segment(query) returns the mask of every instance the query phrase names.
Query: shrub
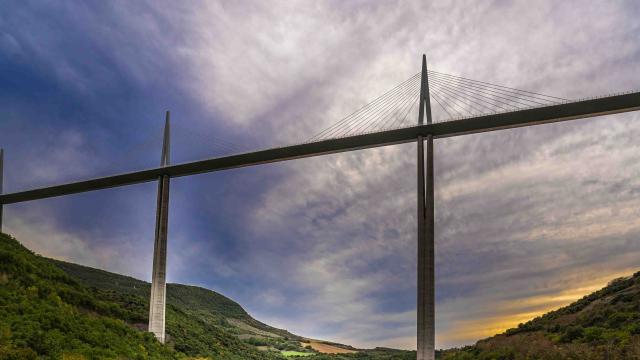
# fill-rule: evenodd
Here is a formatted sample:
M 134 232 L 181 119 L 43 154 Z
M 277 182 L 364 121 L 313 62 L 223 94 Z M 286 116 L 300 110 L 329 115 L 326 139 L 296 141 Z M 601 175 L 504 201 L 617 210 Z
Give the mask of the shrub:
M 581 338 L 582 338 L 584 330 L 581 326 L 577 325 L 579 326 L 571 326 L 567 328 L 562 336 L 561 335 L 560 342 L 566 343 L 569 343 Z

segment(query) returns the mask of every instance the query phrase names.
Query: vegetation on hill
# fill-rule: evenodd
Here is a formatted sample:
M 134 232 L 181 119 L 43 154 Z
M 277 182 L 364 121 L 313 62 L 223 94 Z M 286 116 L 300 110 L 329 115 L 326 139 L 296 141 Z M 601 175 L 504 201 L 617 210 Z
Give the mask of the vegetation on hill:
M 34 255 L 9 236 L 0 234 L 0 355 L 2 359 L 35 359 L 40 356 L 46 358 L 115 358 L 119 356 L 134 359 L 146 358 L 167 359 L 173 358 L 171 350 L 158 343 L 153 336 L 136 330 L 117 318 L 138 321 L 142 320 L 135 308 L 122 307 L 97 296 L 45 259 Z
M 261 351 L 241 340 L 231 332 L 224 330 L 226 316 L 244 317 L 248 316 L 240 306 L 218 294 L 212 293 L 209 301 L 203 300 L 202 289 L 184 286 L 174 286 L 170 298 L 179 298 L 189 303 L 177 304 L 170 301 L 167 310 L 167 331 L 169 338 L 167 345 L 162 345 L 150 334 L 144 331 L 148 320 L 148 301 L 149 285 L 138 280 L 83 267 L 87 272 L 82 277 L 78 276 L 80 267 L 69 265 L 65 266 L 34 254 L 7 235 L 0 234 L 0 359 L 33 359 L 37 358 L 54 359 L 177 359 L 193 357 L 208 357 L 218 359 L 277 359 L 279 355 Z M 207 306 L 220 311 L 206 318 L 194 314 Z M 187 306 L 198 302 L 197 310 L 190 310 Z M 101 282 L 107 286 L 87 286 Z
M 251 318 L 240 305 L 225 296 L 209 290 L 197 287 L 178 284 L 168 284 L 167 301 L 177 306 L 185 308 L 194 308 L 238 319 L 246 319 Z M 150 284 L 134 278 L 76 264 L 48 259 L 68 274 L 88 287 L 104 290 L 110 290 L 119 293 L 147 297 L 150 292 Z
M 558 310 L 548 313 L 491 338 L 479 341 L 476 345 L 444 352 L 442 358 L 448 360 L 487 359 L 573 359 L 587 360 L 592 359 L 640 359 L 640 271 L 631 277 L 616 279 L 604 288 Z
M 145 331 L 148 323 L 148 300 L 150 284 L 133 278 L 74 264 L 48 259 L 34 254 L 8 235 L 0 234 L 0 359 L 219 359 L 236 360 L 247 359 L 266 360 L 302 356 L 306 359 L 409 359 L 415 357 L 415 352 L 382 349 L 362 350 L 353 354 L 336 355 L 320 354 L 302 345 L 303 338 L 281 329 L 274 328 L 252 318 L 239 304 L 224 296 L 203 288 L 169 283 L 167 290 L 167 344 L 161 344 L 150 334 Z
M 309 340 L 255 320 L 236 302 L 208 289 L 169 283 L 167 291 L 167 343 L 163 345 L 147 332 L 149 283 L 132 278 L 74 264 L 48 259 L 34 254 L 8 235 L 0 234 L 0 359 L 222 359 L 233 360 L 248 359 L 265 360 L 301 357 L 312 360 L 391 359 L 415 359 L 415 352 L 382 348 L 359 350 L 339 344 L 327 343 L 332 346 L 358 352 L 341 354 L 321 354 L 305 345 Z M 568 306 L 534 319 L 504 333 L 481 341 L 472 346 L 438 352 L 437 358 L 446 360 L 492 359 L 496 360 L 541 359 L 640 359 L 640 272 L 630 277 L 614 280 L 606 287 Z
M 213 325 L 224 332 L 261 351 L 267 358 L 300 357 L 310 360 L 322 360 L 326 359 L 339 360 L 355 359 L 382 360 L 402 360 L 415 358 L 415 352 L 381 348 L 361 350 L 356 354 L 320 354 L 304 346 L 306 339 L 282 329 L 272 327 L 253 318 L 236 302 L 216 292 L 198 287 L 178 284 L 167 284 L 167 300 L 168 308 L 174 308 L 185 314 Z M 48 259 L 68 274 L 90 288 L 103 293 L 134 296 L 138 298 L 138 303 L 144 303 L 144 310 L 148 311 L 148 299 L 151 284 L 137 279 L 71 263 Z M 167 332 L 170 344 L 183 342 L 185 337 L 175 331 L 172 320 L 167 318 Z M 188 353 L 194 356 L 210 356 L 201 348 Z M 344 344 L 326 343 L 352 350 L 357 350 Z M 144 312 L 144 323 L 139 324 L 141 328 L 146 327 L 147 316 Z
M 258 321 L 253 318 L 236 302 L 216 292 L 199 287 L 179 284 L 167 284 L 167 301 L 169 305 L 190 313 L 191 315 L 209 319 L 212 323 L 220 323 L 231 319 L 238 320 L 257 329 L 292 339 L 301 338 L 284 330 L 275 328 Z M 131 295 L 138 297 L 148 306 L 148 297 L 150 293 L 150 284 L 134 278 L 76 264 L 49 259 L 68 274 L 86 286 L 106 292 Z

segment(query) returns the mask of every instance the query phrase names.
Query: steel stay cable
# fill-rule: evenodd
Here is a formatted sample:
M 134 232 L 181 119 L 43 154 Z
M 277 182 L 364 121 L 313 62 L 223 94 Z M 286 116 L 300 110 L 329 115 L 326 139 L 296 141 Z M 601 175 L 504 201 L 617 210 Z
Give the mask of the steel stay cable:
M 434 83 L 435 87 L 446 93 L 451 94 L 451 97 L 456 99 L 456 101 L 461 100 L 461 102 L 467 105 L 471 108 L 478 113 L 483 113 L 487 111 L 478 108 L 472 104 L 473 103 L 477 104 L 487 109 L 492 112 L 496 112 L 495 108 L 487 106 L 486 104 L 480 103 L 476 101 L 447 88 L 435 82 Z M 495 106 L 495 104 L 491 104 Z
M 443 73 L 437 71 L 431 70 L 427 71 L 430 72 L 456 78 L 478 83 L 484 84 L 489 86 L 507 89 L 531 94 L 545 97 L 552 98 L 564 101 L 569 101 L 566 99 L 554 96 L 543 94 L 525 90 L 518 89 L 496 84 L 485 82 L 478 80 L 471 79 L 459 76 Z M 539 100 L 544 100 L 543 98 Z
M 309 142 L 324 135 L 325 132 L 332 129 L 342 123 L 348 119 L 361 112 L 365 109 L 370 107 L 379 102 L 383 99 L 387 97 L 388 95 L 399 87 L 408 82 L 412 80 L 416 77 L 422 73 L 417 73 L 408 79 L 389 90 L 385 93 L 377 98 L 361 107 L 329 127 L 323 130 L 309 139 Z
M 462 116 L 439 94 L 437 90 L 432 88 L 431 90 L 430 88 L 430 95 L 431 95 L 435 98 L 433 99 L 437 99 L 439 98 L 445 105 L 444 107 L 446 112 L 448 112 L 447 108 L 452 111 L 457 113 L 458 114 L 457 116 Z M 452 118 L 456 116 L 450 114 L 452 117 Z
M 430 91 L 433 95 L 439 97 L 450 109 L 451 110 L 456 113 L 461 117 L 464 116 L 463 114 L 458 111 L 455 107 L 451 105 L 449 101 L 445 100 L 448 99 L 436 89 L 435 88 L 431 88 Z
M 406 110 L 404 110 L 404 115 L 399 123 L 398 127 L 402 126 L 404 123 L 408 114 L 410 111 L 414 106 L 416 102 L 420 97 L 420 93 L 419 93 L 414 96 L 415 99 L 411 102 Z M 381 129 L 392 129 L 395 125 L 395 124 L 400 117 L 398 117 L 393 121 L 389 127 L 384 127 Z
M 415 92 L 413 95 L 409 92 L 408 97 L 404 104 L 391 114 L 389 115 L 388 120 L 385 120 L 381 125 L 376 128 L 379 129 L 387 129 L 393 127 L 403 113 L 405 113 L 412 107 L 415 102 L 414 98 L 419 98 L 420 94 L 420 88 L 418 87 L 411 92 Z M 392 123 L 389 125 L 390 121 Z
M 359 127 L 367 124 L 374 120 L 378 114 L 386 109 L 390 106 L 394 106 L 399 100 L 401 96 L 400 89 L 392 95 L 387 99 L 379 104 L 374 108 L 372 108 L 364 114 L 355 118 L 351 121 L 335 129 L 331 132 L 326 134 L 324 138 L 330 138 L 341 137 Z
M 184 131 L 186 135 L 192 139 L 196 139 L 196 141 L 205 145 L 209 145 L 214 147 L 221 151 L 222 154 L 237 153 L 245 152 L 249 150 L 247 146 L 244 146 L 225 139 L 223 139 L 218 136 L 211 135 L 205 132 L 197 131 L 188 127 L 181 127 L 180 129 Z
M 399 126 L 404 125 L 408 115 L 409 114 L 416 104 L 417 101 L 419 107 L 419 93 L 418 95 L 411 106 L 407 111 L 407 113 L 405 113 L 405 115 Z M 410 125 L 412 124 L 408 124 L 406 125 Z
M 442 98 L 445 98 L 449 101 L 447 101 L 451 107 L 451 109 L 455 110 L 459 115 L 463 117 L 469 115 L 465 115 L 465 113 L 473 115 L 473 114 L 468 111 L 465 107 L 460 105 L 458 100 L 447 94 L 443 92 L 438 88 L 432 88 L 432 89 L 437 91 L 438 95 Z
M 504 111 L 512 111 L 521 108 L 516 105 L 477 93 L 473 91 L 464 89 L 460 89 L 454 86 L 442 84 L 438 82 L 442 87 L 449 89 L 453 91 L 459 91 L 456 93 L 463 97 L 468 98 L 476 99 L 475 103 L 480 102 L 481 105 L 491 111 L 494 112 L 499 111 L 495 109 L 497 108 Z M 520 104 L 526 107 L 531 107 L 531 104 Z
M 382 111 L 387 111 L 389 107 L 398 103 L 402 98 L 402 93 L 398 92 L 394 97 L 392 101 L 391 99 L 384 107 L 377 109 L 377 112 L 371 113 L 365 118 L 361 120 L 356 123 L 352 124 L 353 127 L 351 127 L 345 132 L 339 136 L 345 136 L 362 127 L 363 123 L 367 123 L 372 121 L 376 119 L 375 117 L 372 118 L 372 116 L 376 116 Z M 418 82 L 417 79 L 411 84 L 407 84 L 403 89 L 404 91 L 407 87 L 414 86 Z
M 419 92 L 415 92 L 418 94 L 413 94 L 409 93 L 405 98 L 403 102 L 391 112 L 379 121 L 377 123 L 373 130 L 378 131 L 387 127 L 389 123 L 397 121 L 397 113 L 403 114 L 407 106 L 408 106 L 413 102 L 411 101 L 416 95 L 419 96 Z
M 554 103 L 549 100 L 542 100 L 547 102 L 541 103 L 537 101 L 526 98 L 522 98 L 523 94 L 498 92 L 495 90 L 487 87 L 483 87 L 475 84 L 462 82 L 456 79 L 439 78 L 435 77 L 433 79 L 438 79 L 446 82 L 450 84 L 458 86 L 463 87 L 469 91 L 473 91 L 478 92 L 494 97 L 503 99 L 510 102 L 515 102 L 528 107 L 532 106 L 532 104 L 519 102 L 513 98 L 518 99 L 532 103 L 542 105 L 546 105 L 552 103 Z M 502 95 L 512 96 L 510 97 L 506 97 Z M 541 100 L 541 99 L 534 98 L 537 100 Z M 497 99 L 494 100 L 498 101 Z
M 187 135 L 197 139 L 201 142 L 205 144 L 212 144 L 228 151 L 235 152 L 242 152 L 247 147 L 243 147 L 238 144 L 235 144 L 227 140 L 224 140 L 216 136 L 205 133 L 204 132 L 196 131 L 190 128 L 182 128 L 182 130 L 186 130 Z
M 528 107 L 533 106 L 531 103 L 538 105 L 545 105 L 557 103 L 549 99 L 542 99 L 524 94 L 510 91 L 502 89 L 498 89 L 465 81 L 460 79 L 441 77 L 439 79 L 446 81 L 453 82 L 460 86 L 464 86 L 468 88 L 472 88 L 479 92 L 513 102 L 517 102 Z M 529 103 L 523 103 L 516 100 L 516 99 L 525 101 Z M 435 77 L 439 75 L 431 75 Z
M 434 95 L 433 97 L 435 101 L 436 99 L 436 101 L 440 106 L 448 115 L 450 118 L 454 118 L 453 117 L 448 111 L 440 102 Z M 431 92 L 430 95 L 431 97 Z
M 436 84 L 439 84 L 444 87 L 446 87 L 455 91 L 459 91 L 464 93 L 472 97 L 481 101 L 486 101 L 495 107 L 498 107 L 506 111 L 510 110 L 506 109 L 497 104 L 492 102 L 495 101 L 503 104 L 509 107 L 514 109 L 518 109 L 518 107 L 508 103 L 471 91 L 473 90 L 468 90 L 464 88 L 460 89 L 461 87 L 454 84 L 448 83 L 443 83 L 440 81 L 435 79 L 432 81 Z M 495 109 L 482 105 L 486 107 L 493 111 Z M 530 106 L 532 105 L 526 104 L 521 104 L 526 106 Z M 483 99 L 477 97 L 471 95 L 477 95 Z
M 435 87 L 436 87 L 443 92 L 450 94 L 451 94 L 451 97 L 457 99 L 455 100 L 466 105 L 479 113 L 483 113 L 483 110 L 479 109 L 471 103 L 470 103 L 468 99 L 456 93 L 441 86 L 436 84 Z M 472 113 L 465 108 L 465 109 L 469 114 L 473 115 L 473 113 Z
M 389 120 L 385 120 L 390 117 L 400 109 L 405 107 L 407 102 L 411 100 L 413 97 L 412 93 L 416 92 L 417 88 L 415 85 L 411 88 L 405 89 L 404 94 L 403 92 L 404 100 L 400 101 L 399 105 L 391 109 L 382 115 L 384 116 L 378 118 L 378 121 L 371 123 L 366 127 L 361 130 L 361 132 L 365 132 L 372 125 L 378 123 L 384 123 Z M 373 127 L 376 129 L 381 126 L 377 125 Z
M 486 87 L 506 92 L 517 93 L 521 93 L 517 95 L 527 96 L 538 100 L 552 102 L 558 102 L 554 100 L 547 99 L 545 98 L 559 99 L 557 100 L 568 101 L 568 99 L 565 99 L 554 96 L 537 93 L 532 91 L 522 90 L 501 85 L 493 84 L 488 82 L 477 80 L 470 79 L 460 76 L 442 73 L 438 71 L 430 70 L 428 72 L 455 79 L 460 81 L 464 81 L 483 85 Z M 527 94 L 533 94 L 531 95 L 525 95 Z M 538 97 L 542 96 L 543 98 Z
M 380 126 L 380 129 L 384 130 L 385 129 L 391 129 L 396 127 L 397 122 L 399 127 L 405 119 L 408 111 L 414 106 L 416 99 L 419 99 L 420 94 L 418 93 L 408 99 L 409 100 L 402 108 L 398 109 L 394 112 L 393 116 L 389 118 L 390 119 Z
M 365 124 L 369 124 L 374 121 L 379 117 L 381 113 L 384 114 L 388 111 L 389 108 L 392 108 L 398 104 L 403 98 L 403 94 L 399 88 L 397 93 L 394 97 L 394 99 L 389 101 L 384 107 L 379 108 L 376 112 L 369 114 L 366 119 L 361 120 L 357 123 L 353 124 L 354 127 L 352 127 L 342 134 L 340 136 L 344 136 L 360 129 Z M 415 86 L 419 82 L 417 77 L 412 83 L 409 83 L 401 90 L 404 91 L 409 87 Z
M 373 115 L 378 113 L 381 111 L 381 107 L 384 108 L 388 107 L 390 103 L 394 102 L 398 96 L 401 89 L 400 87 L 396 87 L 396 91 L 392 94 L 389 94 L 388 98 L 376 105 L 380 106 L 377 108 L 373 108 L 369 109 L 359 118 L 360 114 L 356 115 L 359 117 L 354 117 L 354 121 L 343 124 L 338 128 L 334 129 L 330 132 L 325 134 L 323 138 L 329 138 L 329 136 L 335 137 L 338 136 L 342 136 L 346 133 L 350 132 L 353 126 L 356 126 L 362 122 L 368 120 Z M 406 82 L 402 84 L 402 89 L 410 84 Z M 349 128 L 344 132 L 345 127 Z M 415 78 L 410 81 L 415 81 Z
M 466 83 L 456 79 L 438 78 L 434 75 L 433 79 L 440 79 L 441 81 L 445 81 L 449 82 L 454 81 L 457 83 L 451 83 L 460 86 L 466 86 L 470 88 L 476 89 L 477 92 L 481 92 L 485 94 L 504 99 L 511 102 L 515 102 L 527 107 L 536 106 L 534 105 L 520 102 L 514 99 L 518 99 L 539 105 L 548 105 L 555 102 L 553 102 L 550 100 L 544 100 L 536 98 L 533 100 L 526 98 L 520 96 L 527 96 L 517 93 L 499 92 L 496 90 L 487 87 L 483 87 L 475 84 L 470 83 Z M 547 102 L 543 103 L 536 101 L 537 100 L 545 101 Z M 510 97 L 506 97 L 502 95 L 512 96 Z
M 398 120 L 396 114 L 400 113 L 400 114 L 404 113 L 406 107 L 411 105 L 412 101 L 411 100 L 416 96 L 420 97 L 420 87 L 415 87 L 409 91 L 406 95 L 405 99 L 400 106 L 396 107 L 395 111 L 392 112 L 383 118 L 378 123 L 374 130 L 378 131 L 380 129 L 385 129 L 388 125 L 390 121 L 392 125 Z

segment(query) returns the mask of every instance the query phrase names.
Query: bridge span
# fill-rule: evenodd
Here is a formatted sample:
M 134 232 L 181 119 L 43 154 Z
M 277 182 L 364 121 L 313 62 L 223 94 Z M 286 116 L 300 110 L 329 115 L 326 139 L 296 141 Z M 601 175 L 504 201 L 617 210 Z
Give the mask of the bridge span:
M 572 120 L 640 110 L 640 91 L 624 94 L 584 100 L 549 106 L 480 116 L 420 125 L 299 144 L 195 161 L 136 171 L 12 193 L 0 194 L 0 204 L 9 204 L 92 191 L 153 181 L 164 175 L 179 177 L 276 162 L 404 143 L 415 142 L 419 136 L 425 137 L 431 134 L 435 139 L 470 134 Z

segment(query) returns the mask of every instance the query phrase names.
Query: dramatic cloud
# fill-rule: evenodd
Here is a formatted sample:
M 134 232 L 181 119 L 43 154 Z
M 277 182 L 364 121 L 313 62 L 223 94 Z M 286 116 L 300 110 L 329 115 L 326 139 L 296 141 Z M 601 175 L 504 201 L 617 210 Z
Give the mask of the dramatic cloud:
M 634 2 L 414 2 L 242 2 L 65 4 L 15 3 L 0 6 L 0 101 L 6 114 L 0 122 L 0 144 L 7 149 L 7 186 L 9 191 L 157 164 L 163 110 L 172 109 L 174 162 L 305 140 L 420 70 L 420 55 L 426 51 L 431 69 L 568 98 L 577 98 L 640 88 L 639 5 Z M 202 285 L 233 297 L 260 319 L 304 335 L 364 346 L 415 347 L 416 231 L 415 143 L 178 179 L 172 182 L 169 279 Z M 617 277 L 635 272 L 640 248 L 640 161 L 638 114 L 629 114 L 446 139 L 436 141 L 437 342 L 439 347 L 467 344 L 572 301 Z M 154 219 L 154 185 L 142 186 L 7 207 L 7 230 L 42 254 L 148 278 Z

